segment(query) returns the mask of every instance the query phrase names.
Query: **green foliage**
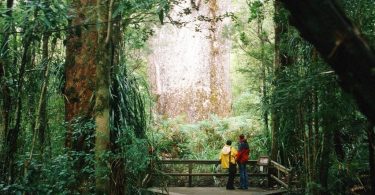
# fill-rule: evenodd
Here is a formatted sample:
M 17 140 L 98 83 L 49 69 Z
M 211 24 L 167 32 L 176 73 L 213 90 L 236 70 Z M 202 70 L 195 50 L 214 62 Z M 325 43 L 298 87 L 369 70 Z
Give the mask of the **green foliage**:
M 55 0 L 49 1 L 40 0 L 36 1 L 17 1 L 10 12 L 1 3 L 0 14 L 1 40 L 10 39 L 6 42 L 1 42 L 1 55 L 0 63 L 5 62 L 5 75 L 1 79 L 1 87 L 5 84 L 10 90 L 10 97 L 16 100 L 20 95 L 22 103 L 21 130 L 19 138 L 18 150 L 16 157 L 17 166 L 13 176 L 14 181 L 8 181 L 6 176 L 2 175 L 5 166 L 0 167 L 0 193 L 11 193 L 66 194 L 95 193 L 95 176 L 94 135 L 95 123 L 89 119 L 77 118 L 71 127 L 73 134 L 73 143 L 83 150 L 76 151 L 67 151 L 64 145 L 67 127 L 64 123 L 65 117 L 64 102 L 67 98 L 60 92 L 64 89 L 65 39 L 66 31 L 77 27 L 68 26 L 69 22 L 75 15 L 71 1 L 61 1 Z M 158 20 L 157 14 L 161 9 L 167 14 L 170 1 L 163 0 L 147 1 L 131 1 L 125 0 L 114 3 L 113 22 L 121 22 L 125 39 L 119 46 L 127 45 L 117 49 L 124 51 L 120 57 L 121 61 L 114 71 L 113 80 L 118 91 L 112 94 L 112 107 L 113 108 L 111 130 L 111 151 L 104 154 L 114 164 L 123 164 L 126 180 L 126 189 L 129 194 L 139 193 L 144 175 L 149 171 L 148 140 L 145 136 L 149 118 L 148 110 L 151 106 L 146 103 L 148 88 L 140 78 L 145 76 L 145 62 L 134 53 L 138 50 L 145 47 L 145 43 L 152 33 L 150 26 Z M 49 69 L 49 79 L 47 97 L 47 114 L 46 145 L 39 147 L 37 133 L 34 129 L 35 119 L 29 116 L 35 116 L 44 75 L 44 69 L 47 65 Z M 49 53 L 48 64 L 42 60 L 42 38 L 49 36 Z M 24 78 L 19 78 L 20 64 L 26 62 L 26 72 Z M 4 152 L 3 148 L 6 138 L 1 133 L 0 152 L 3 158 Z M 11 128 L 15 122 L 14 105 L 10 116 Z M 81 25 L 86 28 L 89 22 L 87 17 Z M 21 81 L 25 84 L 20 92 L 17 88 Z M 77 190 L 76 186 L 85 187 Z M 2 93 L 0 103 L 3 104 Z M 138 85 L 139 80 L 144 85 Z
M 255 160 L 258 156 L 266 154 L 264 143 L 264 138 L 261 136 L 262 132 L 257 121 L 253 121 L 243 116 L 221 119 L 215 116 L 210 116 L 212 117 L 208 120 L 201 121 L 195 124 L 187 124 L 178 119 L 171 119 L 159 121 L 156 125 L 154 130 L 149 133 L 152 138 L 154 147 L 161 158 L 206 159 L 211 160 L 218 159 L 220 151 L 228 139 L 233 140 L 233 145 L 236 146 L 236 143 L 240 134 L 245 134 L 248 138 L 251 151 L 251 157 Z
M 123 168 L 125 187 L 128 194 L 139 194 L 145 185 L 142 181 L 146 174 L 159 172 L 157 158 L 216 159 L 227 138 L 233 140 L 235 145 L 239 134 L 245 134 L 249 139 L 252 160 L 269 153 L 271 144 L 270 130 L 271 110 L 275 110 L 279 117 L 280 126 L 278 130 L 279 156 L 282 163 L 295 169 L 301 186 L 307 194 L 324 188 L 318 179 L 319 169 L 324 161 L 329 161 L 328 174 L 328 191 L 347 194 L 351 187 L 365 183 L 368 172 L 368 155 L 365 131 L 366 120 L 359 112 L 351 97 L 340 89 L 335 75 L 315 53 L 314 49 L 300 38 L 295 30 L 289 29 L 280 42 L 280 51 L 291 60 L 276 76 L 274 66 L 274 27 L 273 20 L 286 26 L 287 12 L 283 11 L 274 15 L 272 1 L 252 0 L 235 15 L 233 26 L 225 33 L 233 38 L 233 98 L 233 117 L 222 119 L 215 116 L 195 124 L 185 124 L 182 119 L 155 120 L 150 126 L 152 101 L 148 94 L 147 78 L 147 62 L 143 54 L 147 52 L 147 41 L 153 34 L 152 25 L 164 23 L 170 9 L 180 2 L 165 0 L 124 0 L 115 2 L 112 18 L 113 22 L 120 22 L 124 40 L 120 40 L 119 63 L 113 66 L 111 96 L 111 150 L 104 154 L 111 164 L 120 164 Z M 18 98 L 22 99 L 19 136 L 15 143 L 19 147 L 12 162 L 16 167 L 12 175 L 2 175 L 8 168 L 3 165 L 8 133 L 0 134 L 0 194 L 19 194 L 23 193 L 46 194 L 95 194 L 95 177 L 94 135 L 95 123 L 90 119 L 77 117 L 71 126 L 75 144 L 85 143 L 76 151 L 65 150 L 66 129 L 64 107 L 65 96 L 61 92 L 64 87 L 65 41 L 66 30 L 73 30 L 68 21 L 74 17 L 71 1 L 49 0 L 33 1 L 16 1 L 11 13 L 3 2 L 0 6 L 0 41 L 0 62 L 5 71 L 1 78 L 0 102 L 3 110 L 5 88 L 9 89 L 10 105 L 10 130 L 14 129 L 16 122 L 16 105 Z M 343 0 L 342 4 L 360 28 L 365 38 L 374 46 L 375 40 L 375 5 L 372 0 L 361 0 L 357 1 Z M 47 112 L 46 145 L 39 145 L 35 140 L 38 136 L 35 130 L 35 116 L 43 82 L 44 66 L 49 68 L 49 78 L 47 98 Z M 49 36 L 50 55 L 47 63 L 42 58 L 42 38 Z M 332 133 L 330 152 L 327 158 L 323 158 L 324 138 Z M 25 66 L 24 77 L 19 79 L 22 62 Z M 153 147 L 158 156 L 150 155 Z M 184 9 L 185 14 L 190 14 L 191 9 Z M 75 189 L 78 185 L 86 189 Z M 315 155 L 312 161 L 308 155 Z M 5 124 L 1 117 L 0 124 Z M 163 182 L 168 178 L 162 177 Z
M 276 110 L 278 115 L 280 124 L 278 131 L 278 136 L 280 159 L 283 163 L 293 167 L 303 180 L 300 184 L 305 188 L 307 193 L 312 193 L 321 190 L 326 190 L 333 192 L 345 193 L 360 181 L 350 178 L 359 178 L 358 172 L 363 172 L 367 170 L 366 161 L 363 157 L 352 159 L 353 152 L 350 148 L 354 148 L 364 155 L 367 148 L 362 145 L 365 128 L 366 120 L 359 112 L 354 102 L 350 96 L 341 90 L 334 72 L 320 59 L 316 56 L 315 51 L 310 45 L 298 38 L 294 30 L 290 29 L 287 34 L 283 35 L 280 49 L 282 54 L 290 58 L 289 64 L 283 64 L 283 69 L 278 72 L 278 77 L 274 78 L 275 86 L 270 97 L 272 103 L 266 106 Z M 326 189 L 318 178 L 323 174 L 317 171 L 322 168 L 324 161 L 328 161 L 328 185 Z M 345 167 L 360 163 L 363 169 L 353 172 Z M 329 151 L 328 156 L 324 156 L 323 148 Z M 328 138 L 329 142 L 320 141 Z M 335 142 L 329 146 L 325 144 Z
M 140 189 L 142 188 L 142 180 L 150 169 L 150 160 L 148 139 L 145 134 L 148 127 L 148 122 L 149 118 L 146 113 L 145 104 L 145 98 L 147 94 L 143 94 L 138 83 L 138 81 L 132 74 L 126 75 L 121 74 L 113 79 L 113 83 L 111 106 L 113 111 L 111 114 L 111 123 L 113 126 L 111 129 L 111 140 L 113 144 L 112 150 L 113 154 L 112 158 L 115 163 L 123 163 L 124 171 L 124 177 L 126 177 L 126 191 L 131 194 L 140 193 Z M 125 70 L 128 67 L 124 66 Z
M 361 32 L 368 41 L 368 42 L 374 49 L 375 45 L 375 31 L 374 27 L 375 21 L 375 6 L 373 1 L 369 0 L 362 0 L 356 1 L 344 0 L 340 2 L 344 7 L 348 15 L 352 18 L 354 23 L 358 26 Z
M 334 73 L 318 56 L 312 46 L 303 41 L 295 30 L 287 25 L 288 13 L 282 8 L 276 14 L 271 1 L 247 1 L 246 11 L 240 10 L 232 29 L 234 40 L 233 46 L 236 54 L 233 62 L 236 67 L 234 83 L 234 114 L 239 115 L 250 115 L 252 119 L 263 121 L 262 128 L 267 129 L 274 117 L 271 112 L 273 109 L 278 118 L 279 126 L 277 133 L 279 161 L 288 167 L 293 167 L 299 177 L 300 187 L 305 188 L 307 193 L 313 193 L 324 189 L 319 180 L 319 171 L 323 161 L 329 161 L 328 192 L 348 193 L 349 188 L 367 180 L 359 175 L 368 171 L 367 156 L 367 147 L 363 144 L 365 137 L 365 119 L 359 112 L 351 97 L 340 89 Z M 374 25 L 373 2 L 365 0 L 359 1 L 341 1 L 372 46 L 374 43 Z M 283 31 L 279 46 L 281 55 L 285 61 L 280 71 L 274 69 L 274 25 L 273 21 L 280 25 Z M 271 144 L 270 134 L 267 130 L 255 137 L 262 148 L 269 148 Z M 335 142 L 330 146 L 323 146 L 323 137 L 330 132 L 332 132 L 331 142 Z M 330 156 L 322 157 L 322 147 L 329 147 Z M 323 121 L 330 121 L 332 125 L 326 126 Z M 313 156 L 311 160 L 309 155 Z
M 250 1 L 248 2 L 249 14 L 248 22 L 251 22 L 252 20 L 259 19 L 263 20 L 264 18 L 264 14 L 265 14 L 263 10 L 264 4 L 264 2 L 259 0 L 255 0 L 257 1 Z

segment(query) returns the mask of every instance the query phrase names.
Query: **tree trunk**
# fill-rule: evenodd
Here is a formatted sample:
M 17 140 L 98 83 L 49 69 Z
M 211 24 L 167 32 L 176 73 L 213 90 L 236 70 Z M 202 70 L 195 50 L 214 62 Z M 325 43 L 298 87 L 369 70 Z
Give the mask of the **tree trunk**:
M 91 8 L 96 6 L 96 0 L 90 0 L 86 1 L 74 0 L 72 3 L 75 15 L 71 22 L 72 27 L 69 32 L 67 39 L 65 74 L 65 85 L 64 89 L 65 103 L 65 120 L 71 125 L 77 117 L 81 117 L 83 119 L 89 119 L 93 117 L 93 110 L 94 102 L 93 100 L 95 87 L 96 61 L 95 55 L 98 49 L 98 34 L 95 27 L 96 19 L 95 21 L 96 16 L 91 9 Z M 77 138 L 75 144 L 73 141 L 73 132 L 72 126 L 68 126 L 65 146 L 79 151 L 83 149 L 84 134 Z M 81 25 L 84 23 L 91 23 L 86 26 Z M 87 22 L 85 18 L 90 18 L 91 20 Z
M 30 35 L 26 35 L 25 39 L 23 41 L 23 50 L 21 62 L 19 69 L 18 75 L 17 92 L 16 90 L 17 97 L 16 95 L 15 116 L 15 124 L 14 128 L 10 129 L 6 137 L 6 146 L 7 153 L 6 151 L 5 168 L 9 171 L 8 173 L 9 183 L 13 183 L 16 176 L 15 169 L 15 165 L 14 158 L 18 149 L 18 145 L 17 143 L 20 131 L 21 131 L 22 105 L 23 86 L 24 82 L 24 76 L 27 64 L 30 60 L 29 52 L 29 48 L 31 44 L 31 39 Z
M 261 52 L 260 56 L 261 74 L 261 90 L 262 100 L 264 105 L 269 105 L 268 96 L 267 76 L 266 60 L 265 53 L 265 40 L 263 32 L 263 25 L 262 20 L 259 16 L 257 19 L 257 35 L 260 41 Z M 263 119 L 266 135 L 269 135 L 269 111 L 268 109 L 263 111 Z
M 3 35 L 1 44 L 1 48 L 2 52 L 0 56 L 0 83 L 2 98 L 3 99 L 1 107 L 1 118 L 0 123 L 1 121 L 0 132 L 0 140 L 3 144 L 0 144 L 0 165 L 1 163 L 0 172 L 0 181 L 6 181 L 7 174 L 6 174 L 9 169 L 5 160 L 7 157 L 7 149 L 8 151 L 7 142 L 7 136 L 9 131 L 10 121 L 10 117 L 12 101 L 10 94 L 10 90 L 8 85 L 6 76 L 7 70 L 11 65 L 9 58 L 9 32 L 11 29 L 11 25 L 7 25 L 8 27 L 2 30 Z M 8 18 L 12 17 L 13 0 L 8 0 L 6 6 L 7 10 L 5 12 Z
M 46 130 L 48 122 L 47 115 L 47 89 L 49 81 L 49 52 L 48 48 L 49 38 L 49 34 L 45 34 L 43 37 L 42 54 L 42 62 L 44 66 L 43 75 L 43 83 L 41 89 L 39 101 L 36 113 L 35 128 L 34 132 L 38 135 L 39 141 L 39 146 L 41 153 L 43 153 L 45 145 L 46 134 Z
M 375 55 L 373 49 L 366 43 L 359 30 L 350 20 L 334 0 L 281 0 L 284 4 L 291 14 L 291 23 L 298 28 L 303 37 L 314 45 L 323 57 L 331 66 L 339 77 L 341 87 L 345 90 L 353 95 L 362 113 L 364 113 L 372 123 L 375 123 L 375 75 L 373 70 L 375 69 Z
M 98 37 L 99 48 L 96 54 L 97 60 L 96 71 L 95 114 L 95 121 L 96 125 L 95 136 L 95 147 L 96 165 L 95 169 L 96 175 L 96 194 L 110 194 L 109 174 L 110 176 L 108 160 L 105 154 L 109 152 L 110 136 L 110 88 L 111 50 L 109 42 L 111 35 L 112 22 L 109 21 L 112 20 L 112 6 L 113 0 L 109 1 L 105 1 L 101 4 L 97 4 L 98 19 L 100 23 L 104 23 L 98 29 L 99 39 Z
M 274 74 L 275 78 L 273 82 L 274 82 L 274 88 L 276 89 L 281 78 L 282 73 L 286 66 L 290 64 L 291 62 L 288 55 L 285 51 L 281 46 L 283 43 L 282 39 L 287 33 L 288 27 L 282 17 L 282 13 L 283 11 L 280 2 L 277 0 L 274 2 L 275 16 L 275 57 Z M 279 146 L 278 139 L 280 129 L 280 120 L 279 111 L 278 107 L 274 101 L 271 103 L 273 104 L 271 112 L 271 130 L 272 137 L 271 154 L 271 158 L 276 161 L 278 157 Z
M 319 193 L 323 195 L 329 193 L 328 188 L 328 179 L 329 169 L 331 165 L 331 154 L 333 151 L 333 134 L 337 127 L 338 118 L 337 113 L 332 111 L 332 107 L 337 106 L 336 101 L 336 96 L 337 90 L 332 90 L 334 85 L 330 83 L 322 89 L 321 93 L 322 99 L 325 100 L 320 107 L 321 107 L 322 121 L 323 139 L 322 152 L 320 160 L 319 171 L 319 182 L 321 186 Z
M 319 178 L 319 182 L 321 185 L 322 189 L 321 189 L 319 194 L 324 195 L 328 193 L 327 189 L 328 185 L 328 175 L 330 164 L 330 156 L 332 145 L 332 129 L 330 125 L 330 124 L 334 123 L 337 121 L 331 119 L 327 117 L 323 119 L 323 130 L 324 128 L 323 137 L 323 146 L 322 153 L 320 161 L 320 165 L 319 169 L 320 173 Z
M 375 194 L 375 138 L 374 125 L 370 123 L 368 127 L 368 137 L 369 157 L 370 175 L 370 185 L 371 189 L 370 194 Z
M 71 27 L 67 35 L 65 73 L 64 100 L 65 98 L 65 120 L 68 124 L 66 133 L 65 146 L 74 152 L 89 154 L 93 149 L 94 143 L 93 139 L 96 127 L 84 125 L 92 122 L 94 118 L 94 108 L 95 100 L 94 93 L 96 86 L 96 72 L 98 47 L 98 32 L 96 28 L 97 17 L 95 9 L 97 0 L 89 0 L 83 1 L 79 0 L 75 0 L 71 2 L 74 17 L 69 22 Z M 76 178 L 77 182 L 72 186 L 70 186 L 72 191 L 83 193 L 89 193 L 89 188 L 85 185 L 90 185 L 95 182 L 88 175 L 81 172 L 82 168 L 93 168 L 91 163 L 86 158 L 74 156 L 79 159 L 75 159 Z
M 112 83 L 111 92 L 112 96 L 111 100 L 111 108 L 113 120 L 113 129 L 110 133 L 110 148 L 112 153 L 116 156 L 121 150 L 120 145 L 117 141 L 119 138 L 119 132 L 121 128 L 121 113 L 120 108 L 118 104 L 121 102 L 120 97 L 119 84 L 116 76 L 119 72 L 120 56 L 120 46 L 123 40 L 121 34 L 121 22 L 115 22 L 113 25 L 112 35 L 110 40 L 111 52 L 111 77 Z M 126 174 L 125 176 L 124 160 L 121 156 L 114 159 L 111 159 L 110 186 L 111 191 L 110 194 L 125 194 Z M 116 19 L 116 21 L 120 21 L 120 19 Z
M 280 59 L 280 47 L 281 41 L 282 27 L 280 19 L 277 19 L 280 13 L 280 3 L 277 1 L 274 2 L 275 18 L 275 49 L 275 62 L 274 67 L 275 75 L 274 86 L 276 89 L 277 81 L 277 76 L 281 62 Z M 275 103 L 272 99 L 272 104 L 273 104 L 271 112 L 271 159 L 277 161 L 277 156 L 279 147 L 278 146 L 278 140 L 277 142 L 279 127 L 279 119 L 277 110 L 275 104 Z
M 72 126 L 67 128 L 66 146 L 77 151 L 89 152 L 90 148 L 84 147 L 89 143 L 85 143 L 86 136 L 95 135 L 95 173 L 96 193 L 101 194 L 109 194 L 109 165 L 106 155 L 109 150 L 110 138 L 110 109 L 109 105 L 110 91 L 110 71 L 111 51 L 109 47 L 109 43 L 111 35 L 110 31 L 112 27 L 111 20 L 111 11 L 107 12 L 114 1 L 97 1 L 93 0 L 83 1 L 75 0 L 73 3 L 76 14 L 71 23 L 74 27 L 68 37 L 65 77 L 66 77 L 65 90 L 66 121 L 73 125 L 77 117 L 89 120 L 94 118 L 95 124 L 95 129 L 91 129 L 77 138 L 73 138 L 73 130 Z M 84 185 L 88 179 L 85 176 L 79 175 L 80 184 L 74 187 L 85 193 Z M 77 169 L 90 165 L 82 159 L 80 164 Z M 87 29 L 83 28 L 82 23 L 89 23 Z M 87 22 L 85 18 L 90 18 L 91 20 Z M 91 10 L 95 7 L 95 11 Z

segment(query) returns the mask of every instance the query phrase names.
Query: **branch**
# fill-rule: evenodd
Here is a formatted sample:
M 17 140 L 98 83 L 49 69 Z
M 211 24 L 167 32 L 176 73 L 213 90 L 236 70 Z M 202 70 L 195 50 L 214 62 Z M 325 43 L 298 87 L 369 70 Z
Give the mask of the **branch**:
M 373 50 L 366 42 L 357 28 L 344 13 L 334 0 L 278 0 L 284 3 L 284 5 L 291 13 L 290 17 L 292 25 L 296 27 L 300 32 L 302 37 L 314 45 L 326 62 L 331 66 L 338 76 L 341 87 L 347 92 L 353 95 L 361 111 L 370 121 L 375 122 L 375 55 Z

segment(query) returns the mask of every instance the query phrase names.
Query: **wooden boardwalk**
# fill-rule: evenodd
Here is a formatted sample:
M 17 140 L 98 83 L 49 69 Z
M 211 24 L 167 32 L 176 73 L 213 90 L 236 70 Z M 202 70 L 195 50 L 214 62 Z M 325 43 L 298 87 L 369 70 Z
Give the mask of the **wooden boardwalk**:
M 219 172 L 216 169 L 217 160 L 195 160 L 183 159 L 161 160 L 159 161 L 169 169 L 162 170 L 164 175 L 167 175 L 171 177 L 186 177 L 187 181 L 184 185 L 190 187 L 172 187 L 169 183 L 169 187 L 165 188 L 156 187 L 145 189 L 144 195 L 164 194 L 177 195 L 246 195 L 257 195 L 280 194 L 286 193 L 290 183 L 291 175 L 292 170 L 285 167 L 271 160 L 267 157 L 262 157 L 257 160 L 250 160 L 247 162 L 249 165 L 249 170 L 253 170 L 247 174 L 251 177 L 260 177 L 267 182 L 272 179 L 279 184 L 280 189 L 268 189 L 253 187 L 251 187 L 247 190 L 236 189 L 227 191 L 225 187 L 198 187 L 197 182 L 193 183 L 193 177 L 213 177 L 213 180 L 217 177 L 227 177 L 229 173 Z M 169 165 L 185 165 L 185 169 L 181 170 L 177 169 L 171 169 Z M 202 169 L 194 169 L 199 171 L 193 171 L 193 168 L 198 166 L 196 165 L 206 165 L 210 168 Z M 276 174 L 272 174 L 267 170 L 272 169 Z M 150 175 L 143 180 L 151 179 Z M 214 180 L 215 184 L 217 186 L 221 186 L 216 183 L 218 181 Z M 216 166 L 215 170 L 212 170 L 212 166 Z M 172 172 L 178 170 L 178 172 Z
M 265 189 L 252 187 L 247 190 L 236 189 L 234 190 L 226 190 L 225 187 L 170 187 L 166 189 L 168 190 L 162 190 L 158 188 L 152 188 L 148 189 L 148 191 L 153 192 L 157 194 L 181 195 L 246 195 L 260 195 L 277 194 L 281 194 L 287 191 L 283 190 L 267 190 Z

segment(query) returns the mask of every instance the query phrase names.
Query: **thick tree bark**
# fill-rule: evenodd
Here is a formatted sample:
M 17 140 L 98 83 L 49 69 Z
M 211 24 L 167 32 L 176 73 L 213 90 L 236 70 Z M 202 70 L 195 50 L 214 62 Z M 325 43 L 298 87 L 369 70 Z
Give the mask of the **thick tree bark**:
M 65 119 L 70 125 L 76 117 L 80 117 L 83 119 L 89 119 L 93 117 L 93 111 L 94 103 L 93 99 L 96 82 L 95 80 L 96 68 L 96 59 L 95 55 L 97 52 L 98 33 L 93 25 L 83 26 L 82 24 L 87 23 L 87 17 L 94 21 L 89 23 L 95 23 L 96 14 L 90 9 L 96 6 L 96 0 L 92 0 L 84 1 L 76 0 L 72 2 L 72 4 L 75 11 L 75 16 L 71 22 L 71 26 L 74 26 L 69 33 L 67 39 L 65 74 L 65 87 L 64 91 L 65 101 Z M 78 138 L 76 143 L 73 142 L 72 133 L 73 128 L 68 126 L 65 146 L 79 151 L 83 149 L 84 143 L 84 135 Z
M 95 129 L 90 129 L 77 138 L 73 138 L 73 129 L 70 125 L 67 130 L 66 146 L 73 150 L 87 152 L 93 148 L 86 148 L 86 137 L 95 134 L 95 178 L 96 188 L 95 192 L 98 194 L 109 194 L 110 190 L 109 179 L 109 159 L 105 158 L 105 153 L 109 151 L 110 137 L 110 108 L 109 104 L 110 92 L 110 61 L 111 51 L 109 47 L 109 43 L 111 35 L 110 31 L 112 27 L 111 22 L 111 12 L 109 8 L 113 4 L 113 0 L 99 1 L 94 0 L 82 1 L 77 0 L 72 2 L 76 12 L 74 18 L 71 23 L 74 28 L 70 33 L 68 38 L 65 75 L 66 79 L 65 88 L 66 104 L 66 121 L 72 124 L 77 117 L 85 119 L 94 119 L 95 123 Z M 74 187 L 81 190 L 86 181 L 85 176 L 79 175 L 80 184 Z M 83 159 L 77 169 L 89 166 Z M 84 28 L 83 24 L 88 22 L 85 18 L 91 18 L 90 23 L 98 25 L 89 25 Z M 86 191 L 79 190 L 84 193 Z
M 94 106 L 95 102 L 94 93 L 96 86 L 96 55 L 98 51 L 98 33 L 95 25 L 83 25 L 86 24 L 95 24 L 97 16 L 95 10 L 92 9 L 96 7 L 97 0 L 75 0 L 71 2 L 74 16 L 70 22 L 72 27 L 68 33 L 66 43 L 65 82 L 64 90 L 65 108 L 65 120 L 68 124 L 65 142 L 65 146 L 72 151 L 87 154 L 93 150 L 94 142 L 93 138 L 95 131 L 94 127 L 88 129 L 82 125 L 76 124 L 85 124 L 94 120 Z M 85 185 L 90 185 L 95 182 L 88 175 L 80 171 L 84 168 L 94 168 L 92 164 L 84 158 L 75 156 L 77 159 L 75 165 L 77 182 L 72 186 L 70 186 L 71 190 L 80 193 L 89 193 L 89 188 Z M 81 131 L 74 134 L 74 130 Z
M 359 30 L 350 20 L 334 0 L 280 0 L 291 13 L 291 23 L 301 32 L 301 36 L 310 42 L 315 46 L 322 56 L 331 66 L 339 77 L 341 87 L 348 92 L 352 94 L 355 98 L 360 110 L 365 114 L 372 123 L 375 123 L 375 57 L 373 49 L 369 46 L 361 35 Z

